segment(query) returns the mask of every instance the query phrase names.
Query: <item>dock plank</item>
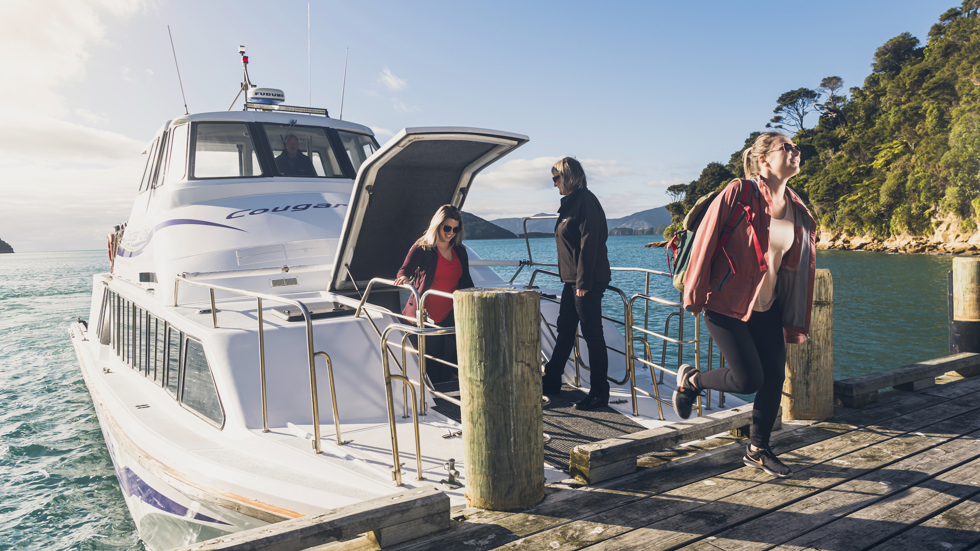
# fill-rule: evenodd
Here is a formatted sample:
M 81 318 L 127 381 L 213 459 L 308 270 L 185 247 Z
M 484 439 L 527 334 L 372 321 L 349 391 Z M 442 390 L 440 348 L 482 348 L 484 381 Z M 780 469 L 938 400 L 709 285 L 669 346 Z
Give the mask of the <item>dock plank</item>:
M 907 528 L 929 519 L 946 509 L 964 500 L 980 494 L 980 485 L 973 485 L 963 482 L 980 478 L 980 459 L 976 459 L 943 473 L 920 484 L 896 493 L 886 499 L 848 515 L 806 535 L 776 548 L 782 551 L 810 549 L 815 550 L 822 549 L 867 548 L 886 541 Z M 976 448 L 975 441 L 968 447 Z
M 807 541 L 819 542 L 828 533 L 838 538 L 845 527 L 836 521 L 853 513 L 867 509 L 892 496 L 911 488 L 951 469 L 960 473 L 958 466 L 967 463 L 975 468 L 980 462 L 974 462 L 980 455 L 980 446 L 975 439 L 956 438 L 938 446 L 898 462 L 885 469 L 877 470 L 767 514 L 754 520 L 714 535 L 710 543 L 714 548 L 729 550 L 769 549 L 773 544 L 792 543 L 785 549 L 807 548 Z M 873 530 L 867 529 L 852 535 L 852 543 L 859 536 L 868 536 Z M 863 545 L 853 544 L 858 548 L 875 544 L 878 540 L 873 539 Z
M 976 496 L 955 506 L 897 536 L 886 541 L 867 551 L 905 551 L 912 548 L 918 551 L 952 551 L 974 549 L 980 542 L 980 525 L 977 521 L 980 516 L 980 496 Z
M 728 496 L 748 491 L 764 482 L 766 486 L 755 499 L 766 499 L 774 487 L 769 476 L 755 469 L 743 468 L 726 473 L 723 477 L 689 485 L 659 496 L 591 516 L 580 522 L 573 522 L 524 539 L 517 545 L 510 544 L 504 547 L 532 549 L 558 540 L 563 549 L 573 549 L 595 544 L 597 549 L 635 546 L 640 549 L 654 541 L 659 548 L 682 544 L 725 528 L 725 515 L 736 514 L 742 522 L 765 513 L 759 508 L 752 508 L 754 515 L 740 516 L 739 510 L 747 505 Z M 797 449 L 782 458 L 798 472 L 819 466 L 814 463 L 836 461 L 852 462 L 839 457 L 845 454 L 856 454 L 873 445 L 893 440 L 904 431 L 876 427 L 870 430 L 855 430 L 831 439 Z M 977 411 L 972 397 L 964 397 L 906 415 L 898 425 L 904 425 L 906 432 L 949 420 L 950 416 Z M 781 481 L 788 489 L 779 504 L 804 497 L 814 488 L 793 488 L 793 482 Z M 908 442 L 891 443 L 892 455 L 872 453 L 881 463 L 896 461 L 904 456 L 898 453 Z M 715 503 L 724 503 L 727 498 L 736 500 L 735 505 L 726 509 L 720 516 L 706 507 L 722 507 Z M 674 530 L 690 530 L 692 525 L 700 526 L 701 534 L 689 534 L 683 538 L 672 538 Z M 682 517 L 683 525 L 659 532 L 650 526 L 679 521 Z M 851 479 L 874 468 L 870 461 L 863 472 L 851 468 Z M 841 470 L 838 466 L 821 476 L 830 477 Z M 925 436 L 913 436 L 918 440 L 939 443 Z M 895 420 L 884 419 L 881 423 L 890 423 Z M 835 479 L 835 483 L 843 483 L 844 479 Z M 952 425 L 962 423 L 957 419 Z

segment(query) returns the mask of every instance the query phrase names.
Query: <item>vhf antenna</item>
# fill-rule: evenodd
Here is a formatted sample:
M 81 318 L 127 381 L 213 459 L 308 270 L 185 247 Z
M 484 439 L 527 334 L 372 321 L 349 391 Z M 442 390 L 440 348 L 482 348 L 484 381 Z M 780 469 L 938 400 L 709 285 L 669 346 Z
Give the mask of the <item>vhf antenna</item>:
M 250 81 L 247 70 L 248 61 L 248 57 L 245 52 L 245 46 L 239 45 L 238 50 L 242 60 L 243 70 L 243 81 L 239 90 L 238 93 L 230 106 L 229 105 L 228 111 L 230 111 L 240 96 L 241 92 L 256 87 L 250 83 Z
M 348 62 L 349 48 L 347 48 L 345 55 L 345 66 L 343 79 L 342 92 L 342 98 L 341 102 L 339 120 L 342 120 L 344 97 L 346 81 L 346 77 L 347 67 Z
M 179 71 L 179 65 L 178 65 L 171 31 L 169 25 L 167 25 L 169 35 L 172 48 L 173 55 L 175 60 L 175 64 L 177 71 L 178 79 L 181 91 L 185 109 L 185 115 L 189 113 L 187 106 L 181 79 Z

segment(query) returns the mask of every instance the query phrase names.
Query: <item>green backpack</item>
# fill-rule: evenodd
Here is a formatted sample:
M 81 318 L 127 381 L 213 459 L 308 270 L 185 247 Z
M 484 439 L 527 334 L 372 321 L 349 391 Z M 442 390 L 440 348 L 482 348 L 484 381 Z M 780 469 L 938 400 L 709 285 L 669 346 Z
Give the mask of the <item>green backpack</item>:
M 668 268 L 671 272 L 673 286 L 680 291 L 684 291 L 684 281 L 691 258 L 696 231 L 700 224 L 711 201 L 723 191 L 717 190 L 702 197 L 698 200 L 685 217 L 682 229 L 676 231 L 667 246 Z M 733 209 L 723 230 L 717 247 L 712 255 L 711 262 L 722 252 L 731 234 L 743 219 L 751 221 L 753 214 L 749 205 L 750 193 L 753 185 L 745 179 L 739 179 L 738 201 Z M 753 231 L 753 236 L 756 251 L 760 266 L 765 266 L 763 252 Z M 737 269 L 731 261 L 726 252 L 733 273 L 737 273 Z M 670 261 L 673 254 L 673 262 Z

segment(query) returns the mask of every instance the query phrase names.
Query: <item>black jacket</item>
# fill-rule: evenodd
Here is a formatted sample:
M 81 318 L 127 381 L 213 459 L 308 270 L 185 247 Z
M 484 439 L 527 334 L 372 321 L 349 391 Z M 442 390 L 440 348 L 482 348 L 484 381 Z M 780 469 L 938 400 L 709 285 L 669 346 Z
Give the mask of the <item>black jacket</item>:
M 598 200 L 592 192 L 584 188 L 575 191 L 562 198 L 555 230 L 555 236 L 558 254 L 559 273 L 563 282 L 575 285 L 576 289 L 592 290 L 595 285 L 607 285 L 611 280 L 611 273 L 606 244 L 608 233 L 605 214 Z
M 286 150 L 275 158 L 277 167 L 280 174 L 286 176 L 317 176 L 314 166 L 310 158 L 301 152 L 297 152 L 297 156 L 294 160 L 295 167 L 291 166 Z
M 414 278 L 417 270 L 420 276 L 412 283 L 420 295 L 431 288 L 438 264 L 438 251 L 435 247 L 428 249 L 424 249 L 416 244 L 411 247 L 401 267 L 397 272 L 396 277 Z M 472 288 L 474 285 L 468 267 L 468 256 L 464 245 L 458 245 L 452 249 L 460 260 L 462 271 L 458 286 L 459 289 Z M 410 296 L 402 313 L 407 316 L 415 318 L 417 310 L 414 296 Z

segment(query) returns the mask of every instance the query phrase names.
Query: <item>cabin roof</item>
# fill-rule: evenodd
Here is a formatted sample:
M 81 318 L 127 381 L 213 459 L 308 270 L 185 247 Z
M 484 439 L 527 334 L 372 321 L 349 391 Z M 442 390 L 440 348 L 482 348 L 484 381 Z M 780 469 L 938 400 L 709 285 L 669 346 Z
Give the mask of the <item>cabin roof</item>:
M 242 111 L 218 111 L 176 116 L 169 124 L 175 125 L 185 121 L 237 121 L 283 123 L 288 124 L 294 120 L 298 126 L 319 126 L 347 130 L 367 134 L 374 136 L 373 130 L 366 126 L 334 118 L 290 112 Z

